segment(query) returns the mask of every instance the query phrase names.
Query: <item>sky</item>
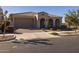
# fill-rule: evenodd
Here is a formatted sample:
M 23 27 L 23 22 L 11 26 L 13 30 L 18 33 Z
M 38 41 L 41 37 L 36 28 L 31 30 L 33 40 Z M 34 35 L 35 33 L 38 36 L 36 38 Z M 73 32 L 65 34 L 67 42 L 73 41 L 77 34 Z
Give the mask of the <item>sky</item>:
M 42 11 L 46 12 L 50 14 L 61 16 L 63 17 L 62 21 L 64 22 L 64 18 L 65 14 L 69 11 L 67 10 L 78 10 L 79 8 L 79 6 L 2 6 L 2 7 L 4 11 L 7 10 L 9 15 L 11 13 L 15 13 L 28 12 L 42 12 Z

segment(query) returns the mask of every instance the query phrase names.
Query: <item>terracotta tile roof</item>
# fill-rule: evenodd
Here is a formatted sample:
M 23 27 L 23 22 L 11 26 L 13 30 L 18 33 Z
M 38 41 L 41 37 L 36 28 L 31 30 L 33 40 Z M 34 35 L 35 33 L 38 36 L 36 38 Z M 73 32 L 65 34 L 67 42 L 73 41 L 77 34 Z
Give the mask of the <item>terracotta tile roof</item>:
M 36 16 L 34 15 L 38 14 L 42 12 L 25 12 L 21 13 L 14 13 L 11 15 L 20 16 Z M 49 17 L 61 17 L 61 16 L 48 14 Z
M 60 17 L 62 16 L 54 15 L 49 14 L 48 16 L 53 17 Z
M 12 13 L 13 15 L 24 14 L 24 15 L 27 14 L 38 14 L 35 12 L 24 12 L 20 13 Z

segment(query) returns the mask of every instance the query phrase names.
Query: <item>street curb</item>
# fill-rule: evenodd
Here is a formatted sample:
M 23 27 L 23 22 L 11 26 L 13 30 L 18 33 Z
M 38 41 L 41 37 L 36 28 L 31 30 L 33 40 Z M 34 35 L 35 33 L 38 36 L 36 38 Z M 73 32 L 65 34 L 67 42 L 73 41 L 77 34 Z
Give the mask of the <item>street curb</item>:
M 6 41 L 9 41 L 15 39 L 16 37 L 16 36 L 10 39 L 2 40 L 0 40 L 0 42 Z

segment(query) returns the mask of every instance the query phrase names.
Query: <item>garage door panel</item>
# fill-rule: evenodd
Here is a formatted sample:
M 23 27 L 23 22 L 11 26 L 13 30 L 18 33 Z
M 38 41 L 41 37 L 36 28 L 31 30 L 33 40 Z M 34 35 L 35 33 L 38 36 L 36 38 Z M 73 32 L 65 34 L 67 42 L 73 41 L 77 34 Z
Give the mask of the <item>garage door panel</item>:
M 15 18 L 15 22 L 14 20 L 15 24 L 15 27 L 20 28 L 32 28 L 34 25 L 34 19 L 30 18 Z

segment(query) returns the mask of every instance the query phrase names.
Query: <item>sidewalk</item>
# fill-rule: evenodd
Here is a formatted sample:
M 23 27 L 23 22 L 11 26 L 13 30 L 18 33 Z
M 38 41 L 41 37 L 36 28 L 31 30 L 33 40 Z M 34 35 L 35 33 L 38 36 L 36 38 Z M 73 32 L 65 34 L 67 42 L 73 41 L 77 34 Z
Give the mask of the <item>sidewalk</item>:
M 74 36 L 79 35 L 79 31 L 75 32 L 76 31 L 51 31 L 47 33 L 57 33 L 61 36 Z

